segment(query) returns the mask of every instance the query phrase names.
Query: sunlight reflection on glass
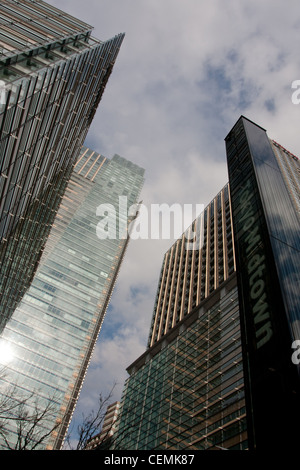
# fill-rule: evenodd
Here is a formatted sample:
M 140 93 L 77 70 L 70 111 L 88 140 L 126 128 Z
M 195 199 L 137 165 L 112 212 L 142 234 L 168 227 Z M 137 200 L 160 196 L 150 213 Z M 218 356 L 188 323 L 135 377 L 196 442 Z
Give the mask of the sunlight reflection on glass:
M 0 341 L 0 363 L 4 365 L 6 365 L 13 361 L 13 357 L 14 359 L 13 349 L 9 343 L 5 341 L 1 340 Z

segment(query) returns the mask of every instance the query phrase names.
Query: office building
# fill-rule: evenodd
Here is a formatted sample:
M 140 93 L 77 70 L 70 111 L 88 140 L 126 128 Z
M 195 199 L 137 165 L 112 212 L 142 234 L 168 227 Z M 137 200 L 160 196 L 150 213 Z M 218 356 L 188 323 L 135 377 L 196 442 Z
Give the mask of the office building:
M 300 339 L 300 298 L 299 294 L 300 278 L 300 237 L 299 208 L 300 196 L 299 159 L 275 142 L 270 140 L 265 130 L 242 115 L 226 138 L 226 145 L 234 231 L 243 347 L 246 399 L 248 421 L 249 447 L 255 449 L 283 449 L 296 447 L 299 437 L 298 425 L 300 414 L 299 368 L 291 359 L 293 351 L 292 343 Z
M 188 229 L 186 233 L 180 238 L 176 242 L 165 255 L 160 275 L 159 286 L 157 293 L 148 345 L 151 346 L 180 321 L 195 307 L 217 289 L 235 270 L 235 264 L 230 203 L 228 191 L 228 185 L 226 185 Z
M 105 314 L 129 239 L 126 225 L 134 218 L 135 214 L 130 215 L 119 202 L 126 197 L 128 208 L 136 203 L 143 183 L 144 170 L 116 154 L 111 160 L 83 146 L 59 209 L 36 274 L 29 288 L 7 324 L 1 336 L 0 347 L 9 353 L 6 368 L 6 374 L 1 383 L 14 384 L 21 396 L 28 396 L 32 392 L 42 410 L 50 398 L 53 410 L 53 418 L 40 425 L 51 431 L 57 422 L 59 424 L 41 448 L 60 449 L 70 422 Z M 117 236 L 111 237 L 99 230 L 99 223 L 105 219 L 104 214 L 106 208 L 114 208 L 107 219 L 110 225 L 115 221 L 117 226 Z M 15 423 L 8 425 L 10 442 L 14 444 L 15 434 Z
M 123 39 L 122 34 L 104 42 L 92 37 L 92 27 L 41 0 L 2 0 L 0 6 L 0 262 L 0 333 L 4 328 L 12 313 L 28 287 L 36 270 L 40 257 L 63 194 L 110 75 Z
M 120 406 L 120 402 L 117 401 L 109 405 L 107 408 L 102 427 L 101 432 L 97 435 L 90 439 L 86 446 L 85 450 L 96 450 L 100 445 L 102 450 L 110 448 L 111 439 L 115 432 L 116 428 L 116 422 L 118 417 Z
M 112 449 L 147 450 L 198 450 L 228 448 L 233 449 L 247 449 L 247 436 L 238 298 L 236 280 L 231 211 L 229 189 L 227 184 L 204 210 L 187 231 L 173 245 L 164 256 L 149 337 L 148 350 L 128 368 L 129 377 L 124 388 L 116 434 L 113 438 Z

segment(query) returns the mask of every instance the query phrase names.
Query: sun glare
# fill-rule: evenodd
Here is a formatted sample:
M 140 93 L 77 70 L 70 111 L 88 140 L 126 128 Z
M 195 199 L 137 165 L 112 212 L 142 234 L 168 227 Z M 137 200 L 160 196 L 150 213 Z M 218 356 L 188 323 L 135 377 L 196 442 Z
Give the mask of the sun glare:
M 10 344 L 5 341 L 1 340 L 0 341 L 0 363 L 4 365 L 6 365 L 12 361 L 14 356 L 13 354 L 13 350 Z

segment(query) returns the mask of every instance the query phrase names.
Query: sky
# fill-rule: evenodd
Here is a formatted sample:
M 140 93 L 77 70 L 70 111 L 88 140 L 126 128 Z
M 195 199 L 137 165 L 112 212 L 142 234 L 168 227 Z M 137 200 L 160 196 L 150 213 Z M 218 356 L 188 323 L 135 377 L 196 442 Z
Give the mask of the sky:
M 85 144 L 110 158 L 116 153 L 145 168 L 145 183 L 140 197 L 148 208 L 152 204 L 207 204 L 228 181 L 224 139 L 240 116 L 244 115 L 267 130 L 267 135 L 300 157 L 299 127 L 300 119 L 300 104 L 292 103 L 292 83 L 300 78 L 299 36 L 300 32 L 300 8 L 298 0 L 243 0 L 47 0 L 53 5 L 94 26 L 93 36 L 104 41 L 124 31 L 125 36 L 121 49 Z M 74 417 L 96 408 L 99 392 L 106 396 L 116 381 L 112 400 L 119 400 L 127 374 L 126 368 L 145 351 L 163 256 L 175 240 L 131 240 L 91 362 Z

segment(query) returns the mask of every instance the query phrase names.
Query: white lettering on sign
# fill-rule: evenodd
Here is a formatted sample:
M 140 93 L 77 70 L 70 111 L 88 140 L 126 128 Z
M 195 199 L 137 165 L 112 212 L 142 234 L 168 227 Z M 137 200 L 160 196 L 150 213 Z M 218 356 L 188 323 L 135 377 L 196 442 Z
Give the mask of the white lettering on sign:
M 250 293 L 250 297 L 253 303 L 253 318 L 256 329 L 255 330 L 256 341 L 258 349 L 268 342 L 272 336 L 273 332 L 268 305 L 266 298 L 264 275 L 266 270 L 265 255 L 254 254 L 249 260 L 247 265 Z M 247 184 L 240 197 L 240 203 L 242 230 L 243 233 L 250 233 L 245 237 L 246 247 L 246 253 L 249 254 L 253 248 L 262 242 L 256 217 L 251 202 L 250 184 L 247 180 Z

